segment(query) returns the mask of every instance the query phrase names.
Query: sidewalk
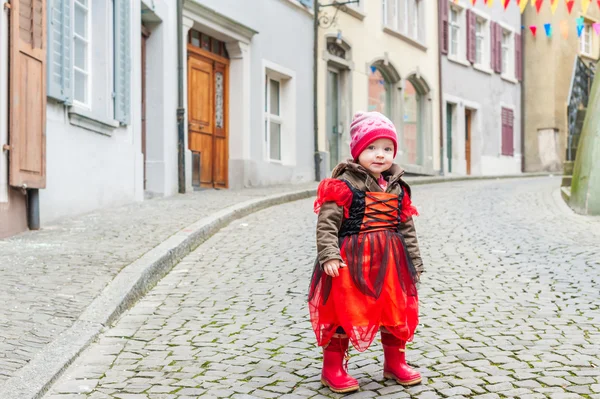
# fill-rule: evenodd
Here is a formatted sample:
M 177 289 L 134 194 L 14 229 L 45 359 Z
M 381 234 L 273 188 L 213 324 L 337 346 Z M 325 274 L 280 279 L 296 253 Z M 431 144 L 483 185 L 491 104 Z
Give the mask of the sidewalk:
M 65 220 L 36 232 L 28 232 L 0 241 L 0 300 L 4 305 L 0 310 L 0 399 L 37 398 L 73 359 L 109 324 L 167 273 L 177 262 L 217 230 L 237 218 L 262 208 L 314 195 L 317 183 L 238 190 L 212 190 L 151 200 L 99 211 Z M 408 177 L 410 184 L 422 184 L 464 180 L 464 178 Z

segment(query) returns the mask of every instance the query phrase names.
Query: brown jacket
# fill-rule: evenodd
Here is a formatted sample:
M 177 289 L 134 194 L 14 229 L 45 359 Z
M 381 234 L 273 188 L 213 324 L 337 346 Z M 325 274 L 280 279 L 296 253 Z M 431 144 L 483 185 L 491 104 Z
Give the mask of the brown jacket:
M 318 259 L 321 265 L 332 258 L 342 260 L 340 254 L 338 232 L 341 226 L 343 217 L 343 207 L 338 205 L 334 202 L 325 202 L 321 207 L 318 217 L 317 226 L 317 241 Z M 341 163 L 332 171 L 332 177 L 346 180 L 355 188 L 363 191 L 378 192 L 383 191 L 376 181 L 365 168 L 349 159 L 346 163 Z M 401 223 L 399 230 L 405 240 L 408 252 L 417 271 L 424 272 L 423 263 L 421 259 L 415 227 L 411 217 L 405 223 Z M 383 174 L 388 182 L 387 193 L 400 194 L 401 190 L 400 182 L 405 170 L 394 163 L 391 168 Z

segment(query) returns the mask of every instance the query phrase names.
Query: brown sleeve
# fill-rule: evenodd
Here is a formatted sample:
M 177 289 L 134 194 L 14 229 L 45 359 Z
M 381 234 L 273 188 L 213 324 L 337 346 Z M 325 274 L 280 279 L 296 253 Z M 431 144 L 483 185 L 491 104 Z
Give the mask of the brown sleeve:
M 321 266 L 327 261 L 333 259 L 337 259 L 342 260 L 340 252 L 338 234 L 343 218 L 343 207 L 338 205 L 334 202 L 325 202 L 321 207 L 318 217 L 316 235 L 317 243 L 318 259 Z
M 400 224 L 400 232 L 403 236 L 407 247 L 408 253 L 412 260 L 413 264 L 418 273 L 424 272 L 424 268 L 420 253 L 418 241 L 413 219 L 409 218 L 406 222 Z

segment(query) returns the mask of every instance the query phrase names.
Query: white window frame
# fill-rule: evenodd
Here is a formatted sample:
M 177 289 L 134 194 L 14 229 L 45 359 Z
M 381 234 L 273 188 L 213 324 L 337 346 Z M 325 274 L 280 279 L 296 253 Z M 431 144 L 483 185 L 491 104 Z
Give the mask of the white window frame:
M 486 34 L 489 29 L 486 20 L 478 16 L 477 16 L 475 21 L 476 25 L 475 27 L 476 33 L 476 42 L 475 63 L 479 65 L 486 65 L 486 54 L 487 48 L 486 44 L 487 40 L 487 36 Z M 478 30 L 481 29 L 481 31 Z
M 514 31 L 502 27 L 502 39 L 501 43 L 502 53 L 502 57 L 501 76 L 507 78 L 512 79 L 515 75 L 515 64 Z
M 592 25 L 589 21 L 585 21 L 583 30 L 580 39 L 580 54 L 585 56 L 592 57 L 593 39 Z M 589 48 L 585 48 L 589 46 Z
M 450 5 L 449 10 L 449 39 L 449 56 L 456 58 L 458 58 L 461 50 L 461 34 L 463 30 L 462 26 L 461 21 L 463 9 L 452 5 Z M 454 53 L 453 50 L 453 37 L 455 32 L 456 34 L 456 45 Z M 452 16 L 454 12 L 456 15 L 456 21 L 452 20 Z
M 397 34 L 405 37 L 416 43 L 424 44 L 426 40 L 425 23 L 426 6 L 424 0 L 382 0 L 382 6 L 383 26 Z M 391 11 L 394 15 L 389 15 Z
M 265 123 L 266 134 L 265 135 L 267 159 L 271 162 L 282 162 L 282 138 L 284 127 L 284 123 L 282 115 L 282 81 L 267 74 L 265 77 Z M 271 158 L 271 123 L 278 124 L 280 128 L 279 131 L 279 151 L 280 159 Z M 271 113 L 271 86 L 272 82 L 277 82 L 278 86 L 278 98 L 279 100 L 278 107 L 279 115 Z
M 262 138 L 263 144 L 263 158 L 265 162 L 293 166 L 296 164 L 296 76 L 295 71 L 263 59 L 263 101 L 262 105 L 264 130 Z M 280 151 L 281 159 L 271 159 L 270 126 L 271 121 L 280 124 Z M 274 115 L 270 113 L 270 81 L 275 81 L 279 82 L 279 115 Z
M 72 47 L 73 51 L 72 55 L 73 75 L 73 103 L 90 111 L 92 107 L 91 101 L 92 75 L 92 8 L 91 0 L 88 0 L 87 5 L 81 4 L 81 0 L 72 0 L 72 9 L 73 14 L 72 18 L 73 24 Z M 86 10 L 86 20 L 87 38 L 84 38 L 75 33 L 75 27 L 76 23 L 75 19 L 77 15 L 75 11 L 77 6 Z M 78 40 L 83 41 L 86 46 L 86 62 L 87 70 L 83 70 L 75 65 L 75 42 Z M 80 101 L 75 98 L 75 94 L 77 90 L 75 75 L 76 71 L 86 76 L 85 101 Z

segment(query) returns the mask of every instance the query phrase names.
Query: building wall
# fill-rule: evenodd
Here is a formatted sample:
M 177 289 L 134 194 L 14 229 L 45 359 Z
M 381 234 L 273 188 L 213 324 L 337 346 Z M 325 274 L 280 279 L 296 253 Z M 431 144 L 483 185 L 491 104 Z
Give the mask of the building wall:
M 478 175 L 513 174 L 521 172 L 521 85 L 515 78 L 515 73 L 505 77 L 495 72 L 491 66 L 490 32 L 489 21 L 486 31 L 488 40 L 484 51 L 485 61 L 481 67 L 476 67 L 466 60 L 466 38 L 463 24 L 463 35 L 460 39 L 458 59 L 447 54 L 442 56 L 442 80 L 444 96 L 443 114 L 444 146 L 444 174 L 459 175 L 467 175 L 467 168 L 465 144 L 465 109 L 473 110 L 471 133 L 471 174 Z M 516 4 L 511 2 L 505 11 L 500 2 L 495 2 L 491 8 L 481 2 L 472 7 L 471 1 L 461 0 L 457 3 L 463 10 L 463 15 L 469 8 L 485 19 L 498 23 L 515 34 L 521 34 L 521 20 L 520 11 Z M 502 155 L 502 107 L 511 108 L 514 113 L 513 141 L 514 147 L 514 156 Z M 453 105 L 451 165 L 453 171 L 449 172 L 447 121 L 446 108 L 447 102 Z M 513 57 L 511 63 L 515 63 L 513 43 Z
M 143 199 L 143 161 L 141 149 L 140 90 L 139 78 L 140 74 L 140 2 L 132 2 L 131 17 L 131 68 L 130 91 L 131 111 L 130 124 L 121 127 L 111 118 L 113 106 L 108 87 L 112 87 L 112 46 L 108 40 L 106 46 L 101 44 L 103 38 L 96 29 L 92 33 L 92 41 L 96 40 L 92 56 L 104 61 L 92 63 L 92 84 L 90 93 L 93 103 L 94 120 L 102 121 L 101 128 L 96 122 L 87 120 L 84 124 L 88 127 L 76 125 L 77 118 L 70 112 L 76 108 L 67 106 L 48 98 L 46 136 L 46 158 L 47 184 L 46 189 L 40 191 L 40 215 L 42 225 L 62 217 L 75 215 L 105 207 L 118 205 Z M 110 20 L 110 10 L 102 2 L 92 2 L 92 13 L 97 16 L 103 14 Z
M 424 174 L 435 174 L 439 169 L 439 121 L 438 34 L 437 11 L 436 2 L 421 2 L 424 7 L 424 33 L 423 48 L 384 29 L 382 1 L 378 0 L 362 1 L 358 11 L 352 10 L 346 12 L 340 11 L 337 15 L 337 22 L 332 27 L 319 29 L 319 74 L 318 91 L 319 148 L 327 165 L 321 169 L 328 173 L 332 166 L 328 163 L 329 152 L 326 129 L 326 76 L 329 62 L 334 62 L 327 51 L 327 38 L 335 38 L 339 33 L 344 44 L 348 49 L 348 68 L 343 84 L 346 88 L 341 98 L 342 116 L 341 158 L 349 157 L 349 126 L 355 112 L 367 110 L 369 102 L 369 78 L 370 66 L 377 61 L 389 64 L 397 71 L 400 80 L 394 89 L 398 94 L 392 106 L 393 119 L 399 134 L 399 149 L 396 161 L 409 172 Z M 402 140 L 404 132 L 402 121 L 402 108 L 401 93 L 404 82 L 410 75 L 419 75 L 431 90 L 424 97 L 427 107 L 427 112 L 424 116 L 424 157 L 422 165 L 413 165 L 408 162 Z M 321 15 L 327 14 L 331 17 L 335 12 L 334 6 L 321 9 Z M 325 0 L 324 4 L 331 3 Z
M 524 72 L 524 88 L 527 101 L 525 105 L 525 170 L 529 172 L 561 170 L 566 157 L 568 132 L 567 121 L 567 106 L 575 58 L 580 54 L 580 40 L 577 36 L 576 19 L 582 15 L 591 22 L 600 22 L 600 11 L 594 2 L 590 5 L 587 15 L 583 15 L 580 1 L 576 3 L 570 16 L 564 2 L 560 2 L 554 14 L 546 3 L 538 15 L 534 9 L 528 7 L 524 15 L 524 26 L 537 25 L 539 30 L 536 39 L 527 31 L 524 43 L 524 55 L 526 62 Z M 592 57 L 582 56 L 587 63 L 600 57 L 600 40 L 594 32 Z M 569 29 L 567 40 L 561 35 L 560 24 L 562 20 L 567 20 Z M 553 38 L 547 38 L 543 27 L 543 23 L 553 23 Z
M 230 106 L 230 143 L 229 182 L 230 188 L 307 181 L 314 179 L 314 161 L 312 91 L 312 17 L 309 11 L 298 2 L 291 0 L 255 0 L 251 2 L 242 2 L 235 0 L 191 0 L 187 3 L 196 2 L 232 20 L 234 24 L 240 24 L 257 31 L 248 45 L 242 44 L 241 57 L 247 57 L 248 66 L 231 65 L 230 70 L 231 91 L 229 101 L 238 101 L 235 96 L 246 87 L 233 87 L 238 82 L 238 86 L 248 84 L 249 102 L 241 109 Z M 286 161 L 281 164 L 266 160 L 264 106 L 265 68 L 278 68 L 292 76 L 287 108 L 285 137 L 287 145 L 282 149 L 286 154 Z M 249 126 L 240 126 L 239 120 L 248 120 Z M 242 76 L 246 67 L 248 76 Z M 216 26 L 217 35 L 221 28 Z
M 8 152 L 2 150 L 3 146 L 8 143 L 8 61 L 8 13 L 4 11 L 4 4 L 7 0 L 0 0 L 0 239 L 23 231 L 27 229 L 26 206 L 26 197 L 21 191 L 10 187 L 8 183 Z

